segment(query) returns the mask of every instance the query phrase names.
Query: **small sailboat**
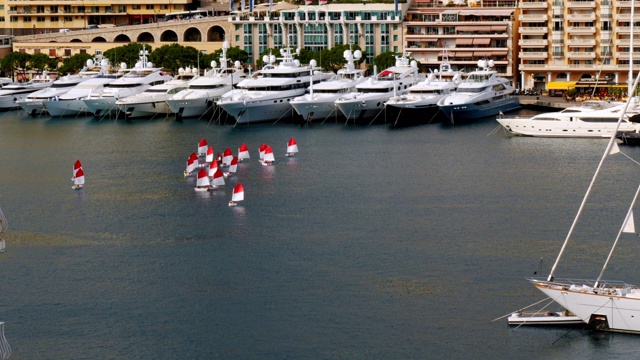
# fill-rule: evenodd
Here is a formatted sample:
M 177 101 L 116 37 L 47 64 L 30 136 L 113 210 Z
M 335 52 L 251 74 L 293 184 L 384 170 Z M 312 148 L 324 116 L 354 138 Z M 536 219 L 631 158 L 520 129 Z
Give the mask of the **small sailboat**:
M 210 164 L 209 165 L 208 175 L 211 181 L 213 179 L 214 175 L 218 169 L 218 161 L 214 159 L 212 163 Z
M 185 177 L 190 176 L 195 169 L 197 168 L 199 163 L 197 154 L 195 152 L 190 155 L 190 156 L 187 161 L 186 170 L 185 168 L 184 175 Z
M 233 154 L 230 148 L 226 148 L 223 154 L 222 161 L 222 166 L 229 166 L 233 158 Z
M 199 141 L 198 146 L 198 150 L 197 152 L 199 156 L 203 156 L 206 155 L 208 148 L 208 144 L 205 138 L 203 138 Z
M 73 171 L 73 175 L 71 179 L 73 181 L 75 179 L 77 171 L 82 168 L 82 164 L 81 164 L 80 160 L 77 160 L 74 164 Z
M 231 201 L 229 202 L 229 206 L 232 207 L 237 205 L 237 202 L 243 201 L 244 199 L 244 189 L 243 184 L 239 183 L 234 188 Z
M 261 163 L 261 164 L 265 166 L 269 166 L 272 165 L 275 160 L 274 157 L 272 147 L 267 145 L 264 151 L 264 157 Z
M 263 143 L 259 148 L 259 160 L 261 163 L 264 159 L 264 156 L 265 150 L 267 146 L 267 145 Z
M 6 339 L 4 332 L 4 322 L 0 322 L 0 360 L 5 360 L 9 358 L 11 354 L 11 348 L 7 340 Z
M 197 178 L 196 187 L 193 189 L 197 192 L 208 191 L 210 187 L 210 181 L 208 176 L 208 172 L 204 169 L 200 169 L 200 170 L 197 175 Z
M 85 183 L 85 176 L 82 168 L 80 168 L 76 173 L 76 175 L 74 179 L 74 184 L 72 187 L 72 189 L 81 189 Z
M 224 177 L 222 172 L 218 167 L 216 171 L 214 174 L 213 178 L 211 182 L 211 189 L 215 190 L 216 189 L 220 186 L 226 185 L 225 184 Z
M 287 146 L 287 151 L 286 155 L 287 157 L 294 156 L 298 151 L 297 143 L 295 139 L 293 137 L 288 141 Z
M 6 250 L 6 243 L 3 237 L 4 232 L 6 231 L 8 227 L 8 223 L 1 209 L 0 210 L 0 253 L 4 253 Z
M 250 158 L 249 151 L 247 145 L 243 143 L 239 148 L 238 153 L 238 159 L 240 162 L 245 159 L 249 159 Z
M 206 163 L 210 163 L 213 162 L 214 158 L 214 151 L 213 147 L 209 146 L 208 147 L 206 153 L 205 161 Z
M 229 166 L 228 171 L 224 173 L 225 178 L 236 173 L 237 169 L 238 161 L 239 161 L 237 157 L 233 157 Z

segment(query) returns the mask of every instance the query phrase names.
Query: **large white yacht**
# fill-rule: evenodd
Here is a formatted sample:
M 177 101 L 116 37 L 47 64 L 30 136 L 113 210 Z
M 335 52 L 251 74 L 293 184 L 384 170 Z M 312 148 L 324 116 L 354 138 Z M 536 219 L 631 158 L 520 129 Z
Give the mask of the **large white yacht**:
M 549 112 L 538 114 L 533 116 L 501 115 L 496 119 L 506 130 L 515 135 L 545 137 L 555 137 L 610 138 L 615 131 L 621 114 L 624 110 L 625 104 L 602 102 L 590 102 L 581 106 L 570 107 L 557 112 Z M 640 114 L 640 106 L 638 98 L 632 98 L 626 112 L 622 116 L 618 131 L 623 132 L 634 132 L 640 129 L 640 123 L 629 121 L 634 116 Z
M 171 111 L 166 101 L 172 96 L 188 88 L 190 82 L 197 78 L 199 70 L 194 68 L 186 67 L 188 68 L 180 68 L 177 75 L 172 79 L 166 82 L 149 87 L 145 91 L 122 98 L 118 99 L 116 102 L 117 111 L 128 119 L 142 117 L 156 116 L 161 114 L 168 115 Z
M 440 121 L 440 116 L 437 115 L 440 110 L 437 104 L 439 100 L 455 91 L 460 83 L 463 79 L 463 72 L 459 71 L 453 71 L 445 55 L 438 69 L 430 73 L 425 80 L 409 88 L 407 94 L 392 97 L 385 104 L 385 116 L 392 126 L 406 126 L 430 123 Z
M 142 92 L 152 86 L 164 83 L 172 79 L 172 77 L 163 73 L 161 68 L 153 67 L 153 64 L 147 61 L 148 52 L 143 49 L 140 53 L 140 61 L 132 68 L 126 70 L 126 65 L 122 64 L 121 68 L 125 73 L 122 77 L 108 84 L 101 89 L 93 91 L 88 97 L 83 100 L 88 110 L 97 117 L 101 117 L 113 114 L 117 115 L 116 100 Z
M 16 108 L 20 106 L 15 102 L 24 99 L 30 94 L 34 92 L 51 86 L 54 80 L 45 72 L 41 75 L 38 75 L 28 82 L 24 83 L 14 83 L 3 86 L 0 90 L 0 109 L 4 110 Z
M 366 81 L 357 84 L 355 92 L 344 95 L 338 98 L 335 102 L 336 106 L 346 118 L 347 120 L 356 122 L 366 120 L 366 121 L 385 120 L 383 112 L 385 104 L 391 97 L 408 93 L 409 88 L 419 82 L 417 63 L 409 60 L 410 53 L 406 52 L 401 56 L 396 56 L 395 65 L 386 69 L 373 77 L 368 78 Z
M 469 73 L 465 80 L 459 84 L 457 90 L 453 93 L 441 99 L 438 103 L 438 105 L 445 116 L 452 122 L 495 116 L 502 113 L 518 109 L 520 106 L 518 97 L 512 95 L 515 90 L 508 79 L 498 76 L 498 72 L 492 69 L 494 65 L 493 60 L 478 60 L 478 70 Z
M 307 66 L 302 66 L 298 60 L 293 56 L 299 54 L 299 50 L 294 54 L 288 46 L 280 50 L 282 57 L 277 65 L 273 65 L 277 59 L 274 55 L 264 55 L 263 60 L 266 64 L 261 70 L 256 72 L 250 77 L 237 84 L 238 88 L 223 95 L 218 102 L 219 106 L 236 119 L 237 124 L 267 121 L 273 121 L 294 116 L 290 101 L 305 93 L 311 82 L 315 83 L 327 80 L 335 74 L 320 72 L 314 60 Z
M 51 86 L 34 92 L 30 94 L 24 99 L 15 101 L 19 106 L 29 114 L 33 116 L 41 114 L 46 110 L 44 103 L 50 100 L 55 101 L 56 99 L 72 90 L 77 85 L 90 79 L 97 77 L 105 72 L 108 61 L 105 59 L 103 63 L 95 64 L 93 60 L 89 59 L 83 69 L 76 74 L 71 74 L 60 77 L 53 82 Z
M 205 72 L 203 76 L 197 78 L 190 82 L 188 88 L 175 94 L 165 101 L 175 115 L 177 120 L 188 117 L 192 117 L 201 116 L 213 110 L 221 96 L 230 91 L 243 79 L 244 75 L 239 61 L 235 62 L 234 67 L 227 67 L 228 60 L 226 56 L 226 51 L 230 47 L 229 42 L 225 41 L 222 47 L 222 53 L 220 59 L 220 68 L 214 60 L 211 64 L 212 69 Z
M 331 116 L 337 116 L 342 115 L 335 105 L 335 100 L 348 93 L 355 92 L 358 84 L 365 81 L 364 70 L 356 68 L 355 62 L 361 58 L 362 54 L 360 50 L 345 50 L 343 55 L 347 62 L 344 67 L 337 72 L 336 76 L 329 80 L 318 84 L 310 86 L 307 93 L 292 100 L 291 105 L 294 109 L 305 121 L 324 120 Z

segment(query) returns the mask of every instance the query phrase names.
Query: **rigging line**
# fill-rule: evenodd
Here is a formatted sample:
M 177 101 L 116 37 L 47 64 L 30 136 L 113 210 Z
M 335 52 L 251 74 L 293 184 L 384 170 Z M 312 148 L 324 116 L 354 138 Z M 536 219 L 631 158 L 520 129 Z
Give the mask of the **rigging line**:
M 523 310 L 525 310 L 531 307 L 550 299 L 550 297 L 547 297 L 543 299 L 527 306 L 522 308 L 515 311 L 513 311 L 507 314 L 494 319 L 489 322 L 494 322 L 498 320 L 502 319 L 509 316 L 515 312 L 519 312 Z
M 493 135 L 499 131 L 502 126 L 503 125 L 497 124 L 499 125 L 495 127 L 491 132 L 486 135 L 489 136 Z
M 586 204 L 592 189 L 598 176 L 604 162 L 612 148 L 621 122 L 633 98 L 630 95 L 624 107 L 620 113 L 616 127 L 611 136 L 594 174 L 581 203 L 577 213 L 555 261 L 548 276 L 547 281 L 549 282 L 553 281 L 555 271 L 570 239 L 573 233 L 575 227 Z M 633 87 L 635 90 L 640 80 L 640 72 L 634 82 Z
M 565 337 L 570 333 L 574 331 L 576 329 L 569 329 L 569 330 L 555 340 L 552 344 L 553 345 L 560 340 Z M 579 330 L 581 331 L 587 328 L 589 325 L 585 323 L 585 325 Z

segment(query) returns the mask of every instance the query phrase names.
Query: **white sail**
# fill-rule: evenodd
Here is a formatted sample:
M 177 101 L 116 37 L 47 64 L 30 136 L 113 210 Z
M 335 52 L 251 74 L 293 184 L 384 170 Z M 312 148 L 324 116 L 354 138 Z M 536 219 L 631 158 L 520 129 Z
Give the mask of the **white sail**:
M 6 250 L 6 244 L 4 238 L 3 240 L 3 235 L 5 231 L 6 231 L 8 227 L 8 223 L 1 209 L 0 210 L 0 253 L 4 253 Z
M 232 195 L 232 201 L 235 202 L 243 201 L 244 199 L 244 189 L 242 184 L 237 184 Z
M 11 348 L 7 340 L 6 339 L 4 332 L 4 322 L 0 322 L 0 360 L 5 360 L 9 358 L 11 354 Z
M 634 222 L 633 211 L 629 211 L 628 215 L 623 226 L 623 228 L 622 232 L 627 233 L 636 233 Z

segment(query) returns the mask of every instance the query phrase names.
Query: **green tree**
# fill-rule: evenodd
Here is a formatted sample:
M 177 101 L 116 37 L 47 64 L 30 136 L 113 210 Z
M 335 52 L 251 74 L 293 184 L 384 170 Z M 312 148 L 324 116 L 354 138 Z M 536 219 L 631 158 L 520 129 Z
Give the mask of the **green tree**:
M 56 59 L 52 59 L 47 55 L 43 53 L 38 53 L 33 55 L 32 55 L 28 63 L 28 67 L 36 73 L 41 74 L 45 70 L 50 70 L 48 71 L 56 70 L 58 63 Z
M 197 60 L 199 51 L 193 47 L 189 46 L 183 46 L 176 43 L 168 45 L 164 45 L 154 50 L 151 55 L 151 59 L 157 67 L 162 67 L 170 71 L 174 74 L 177 74 L 179 68 L 184 68 L 190 66 L 197 67 Z
M 10 73 L 13 79 L 15 73 L 21 74 L 22 78 L 26 78 L 27 66 L 32 55 L 26 53 L 14 51 L 6 55 L 1 61 L 0 65 L 5 73 Z
M 86 54 L 76 54 L 68 58 L 64 59 L 62 65 L 58 69 L 59 75 L 63 75 L 76 73 L 83 68 L 86 64 L 87 60 L 91 59 L 92 57 L 91 55 L 84 53 Z
M 108 50 L 103 53 L 103 56 L 108 59 L 110 63 L 119 68 L 119 64 L 124 63 L 130 68 L 134 67 L 137 62 L 138 62 L 140 57 L 140 53 L 143 49 L 143 45 L 138 43 L 129 43 L 129 44 L 113 48 Z M 144 45 L 144 49 L 149 53 L 152 51 L 152 47 L 148 45 Z

